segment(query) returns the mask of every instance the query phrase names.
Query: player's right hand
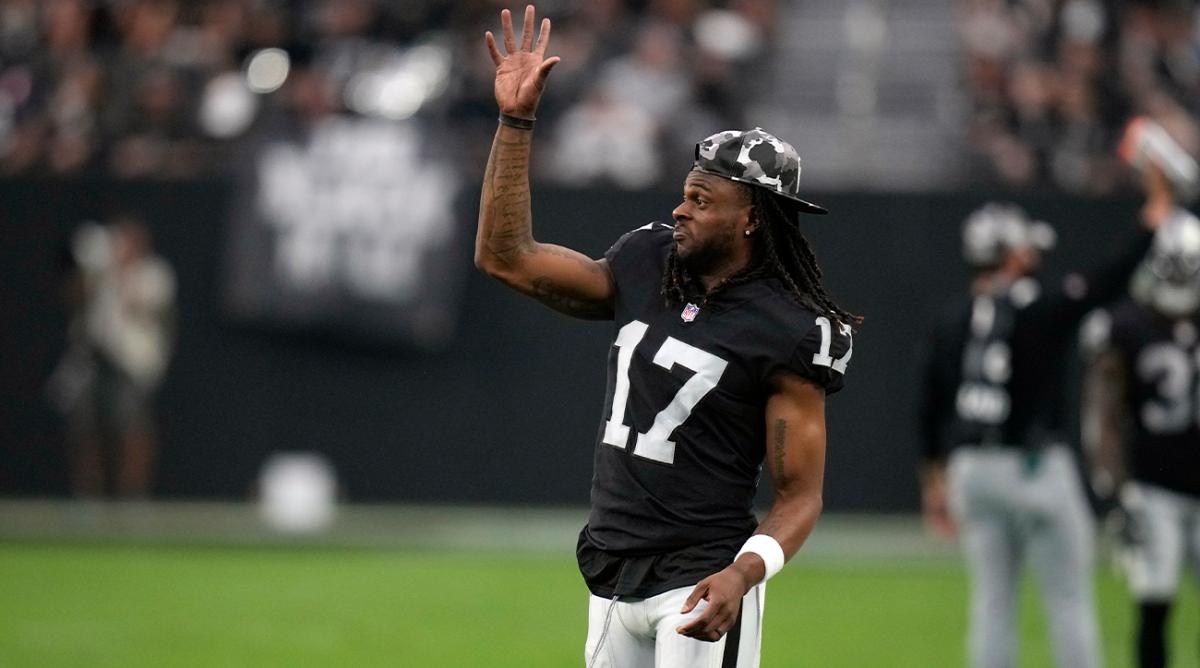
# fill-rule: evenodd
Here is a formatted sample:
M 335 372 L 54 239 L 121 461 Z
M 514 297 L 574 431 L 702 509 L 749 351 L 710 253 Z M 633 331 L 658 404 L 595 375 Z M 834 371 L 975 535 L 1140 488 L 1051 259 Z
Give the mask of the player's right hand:
M 946 485 L 944 468 L 938 467 L 930 467 L 922 481 L 921 490 L 922 514 L 927 528 L 932 534 L 940 538 L 953 538 L 957 532 L 957 528 L 950 512 Z
M 496 65 L 495 96 L 501 112 L 521 118 L 533 119 L 549 72 L 559 61 L 559 57 L 544 58 L 549 41 L 552 24 L 547 17 L 542 20 L 540 32 L 536 46 L 533 42 L 535 11 L 533 4 L 526 6 L 521 44 L 518 49 L 515 37 L 511 13 L 506 9 L 502 10 L 501 15 L 505 51 L 507 55 L 501 54 L 493 34 L 489 30 L 485 34 L 485 41 L 493 61 Z

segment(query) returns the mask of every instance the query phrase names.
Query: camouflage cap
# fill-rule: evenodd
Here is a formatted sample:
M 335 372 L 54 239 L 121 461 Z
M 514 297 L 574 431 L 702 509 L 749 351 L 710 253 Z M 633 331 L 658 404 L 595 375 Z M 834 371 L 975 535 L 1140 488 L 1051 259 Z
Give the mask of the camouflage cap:
M 693 169 L 763 188 L 794 202 L 802 213 L 826 214 L 828 210 L 798 197 L 800 170 L 800 158 L 792 146 L 760 128 L 747 131 L 731 130 L 716 133 L 696 144 Z

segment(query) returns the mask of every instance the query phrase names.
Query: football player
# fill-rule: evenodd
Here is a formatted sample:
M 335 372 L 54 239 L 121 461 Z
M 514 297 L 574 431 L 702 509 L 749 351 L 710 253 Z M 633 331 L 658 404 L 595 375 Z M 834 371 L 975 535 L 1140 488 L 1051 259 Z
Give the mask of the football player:
M 1133 277 L 1130 297 L 1106 311 L 1097 312 L 1084 329 L 1084 343 L 1090 354 L 1084 394 L 1084 432 L 1086 450 L 1091 456 L 1093 487 L 1127 544 L 1125 558 L 1130 586 L 1138 603 L 1137 660 L 1140 668 L 1160 668 L 1167 665 L 1166 623 L 1185 559 L 1200 567 L 1200 332 L 1200 221 L 1182 209 L 1176 211 L 1158 232 L 1150 255 Z
M 475 263 L 485 273 L 556 310 L 575 317 L 614 321 L 605 402 L 595 444 L 590 516 L 577 541 L 578 566 L 591 593 L 585 660 L 590 667 L 758 666 L 765 582 L 801 547 L 821 512 L 825 441 L 825 396 L 840 389 L 852 353 L 851 327 L 859 321 L 827 297 L 813 253 L 800 231 L 801 213 L 826 213 L 798 196 L 799 158 L 791 146 L 761 129 L 720 132 L 699 142 L 671 224 L 650 223 L 625 234 L 599 259 L 533 239 L 528 164 L 535 111 L 549 72 L 560 58 L 545 56 L 551 25 L 545 18 L 534 43 L 535 12 L 528 6 L 521 43 L 516 40 L 509 11 L 502 12 L 503 53 L 490 31 L 484 38 L 496 67 L 495 94 L 501 113 L 482 188 Z M 774 501 L 761 523 L 754 519 L 752 503 L 764 458 L 774 487 Z
M 1113 262 L 1086 275 L 1072 274 L 1060 285 L 1042 284 L 1034 277 L 1044 251 L 1053 246 L 1054 233 L 1046 224 L 1033 222 L 1017 205 L 991 203 L 969 215 L 963 227 L 963 254 L 975 272 L 968 294 L 953 303 L 936 326 L 926 378 L 922 419 L 925 447 L 922 486 L 923 508 L 930 525 L 944 533 L 959 532 L 971 582 L 968 652 L 970 666 L 1004 667 L 1016 665 L 1016 607 L 1020 565 L 1027 559 L 1039 578 L 1058 666 L 1095 667 L 1101 663 L 1091 585 L 1092 519 L 1073 453 L 1065 444 L 1063 401 L 1067 354 L 1079 322 L 1089 310 L 1118 296 L 1151 243 L 1152 234 L 1171 205 L 1170 186 L 1157 170 L 1144 213 L 1144 230 Z

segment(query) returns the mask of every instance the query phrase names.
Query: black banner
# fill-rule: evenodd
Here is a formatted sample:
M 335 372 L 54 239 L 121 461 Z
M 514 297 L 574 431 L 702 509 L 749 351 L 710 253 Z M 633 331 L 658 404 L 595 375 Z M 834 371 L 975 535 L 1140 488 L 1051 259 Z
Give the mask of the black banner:
M 454 208 L 462 178 L 447 154 L 431 150 L 419 121 L 387 122 L 367 118 L 332 116 L 292 136 L 260 142 L 247 158 L 249 174 L 239 185 L 230 234 L 228 271 L 224 278 L 225 303 L 231 315 L 243 322 L 299 328 L 382 343 L 406 344 L 426 350 L 444 348 L 452 337 L 465 273 L 451 261 L 460 245 L 460 229 Z

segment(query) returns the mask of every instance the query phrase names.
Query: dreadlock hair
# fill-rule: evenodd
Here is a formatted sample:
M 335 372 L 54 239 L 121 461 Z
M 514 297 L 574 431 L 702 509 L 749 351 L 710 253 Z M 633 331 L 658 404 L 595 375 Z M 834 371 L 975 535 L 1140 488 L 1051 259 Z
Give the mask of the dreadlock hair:
M 739 184 L 752 200 L 753 212 L 761 238 L 755 250 L 754 257 L 744 269 L 723 281 L 702 297 L 705 302 L 724 289 L 764 277 L 776 277 L 788 288 L 794 298 L 805 308 L 856 328 L 862 324 L 863 318 L 841 308 L 826 293 L 821 281 L 822 273 L 811 247 L 799 228 L 799 211 L 787 205 L 767 189 Z M 668 305 L 678 305 L 688 301 L 689 297 L 703 292 L 672 248 L 663 278 L 661 291 Z

